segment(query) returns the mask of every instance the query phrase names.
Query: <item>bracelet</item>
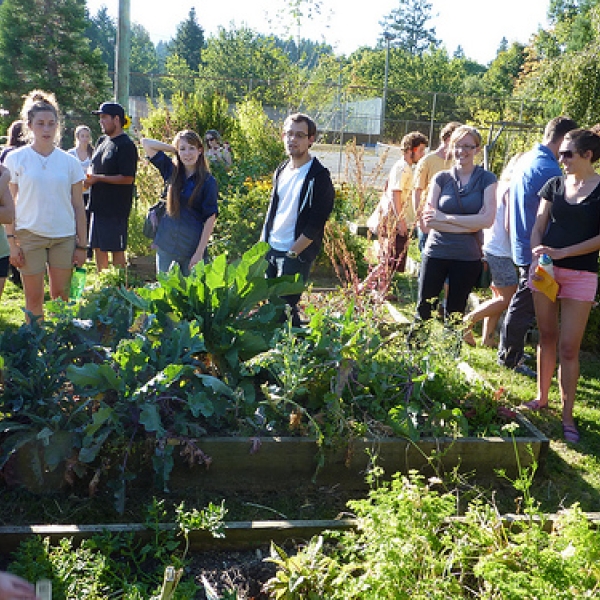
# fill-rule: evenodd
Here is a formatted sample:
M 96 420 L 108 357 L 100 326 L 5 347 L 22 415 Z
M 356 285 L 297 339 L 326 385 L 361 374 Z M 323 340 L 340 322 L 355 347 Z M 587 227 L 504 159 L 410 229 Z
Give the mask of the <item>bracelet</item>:
M 6 237 L 9 238 L 15 238 L 15 235 L 13 234 L 6 234 Z
M 78 250 L 87 250 L 88 248 L 86 247 L 77 245 L 76 248 Z

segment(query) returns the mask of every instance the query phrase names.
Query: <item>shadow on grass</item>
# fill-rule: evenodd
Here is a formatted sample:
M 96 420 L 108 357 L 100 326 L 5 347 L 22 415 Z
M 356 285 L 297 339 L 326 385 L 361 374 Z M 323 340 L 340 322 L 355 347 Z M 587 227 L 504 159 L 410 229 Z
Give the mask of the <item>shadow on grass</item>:
M 544 512 L 556 512 L 563 508 L 569 507 L 578 502 L 583 510 L 588 512 L 597 511 L 600 504 L 600 464 L 598 460 L 600 453 L 600 423 L 584 409 L 578 413 L 576 418 L 581 435 L 581 442 L 576 445 L 567 443 L 563 438 L 560 408 L 556 407 L 537 415 L 529 415 L 531 422 L 551 440 L 549 451 L 544 465 L 538 472 L 533 483 L 532 492 Z

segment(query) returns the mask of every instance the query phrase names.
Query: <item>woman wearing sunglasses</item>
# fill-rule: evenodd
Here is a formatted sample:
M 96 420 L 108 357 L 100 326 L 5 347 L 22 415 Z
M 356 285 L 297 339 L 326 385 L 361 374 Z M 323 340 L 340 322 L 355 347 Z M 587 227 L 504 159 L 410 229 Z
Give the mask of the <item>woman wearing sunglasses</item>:
M 417 309 L 419 318 L 423 320 L 430 319 L 433 305 L 437 300 L 447 278 L 448 290 L 445 313 L 446 318 L 453 314 L 461 322 L 468 298 L 480 274 L 482 266 L 482 229 L 489 227 L 493 222 L 496 210 L 496 176 L 474 162 L 481 145 L 481 136 L 475 128 L 466 125 L 457 128 L 451 136 L 450 145 L 455 165 L 450 170 L 437 173 L 433 178 L 426 207 L 422 214 L 422 225 L 430 230 L 422 256 Z
M 221 137 L 218 131 L 211 129 L 206 132 L 205 137 L 207 148 L 207 156 L 210 162 L 217 164 L 221 163 L 227 168 L 231 166 L 232 162 L 232 157 L 228 142 L 221 142 Z
M 557 348 L 560 364 L 558 379 L 562 404 L 562 422 L 565 441 L 578 443 L 580 436 L 572 415 L 579 374 L 579 350 L 597 288 L 598 259 L 600 247 L 600 176 L 595 172 L 593 164 L 600 159 L 600 136 L 590 130 L 576 129 L 567 133 L 559 149 L 559 158 L 566 175 L 550 179 L 540 192 L 541 200 L 531 238 L 533 258 L 529 286 L 532 290 L 539 335 L 537 360 L 538 372 L 538 398 L 524 405 L 531 410 L 547 408 L 550 384 L 556 365 Z M 559 285 L 556 301 L 536 289 L 533 281 L 541 278 L 534 273 L 538 260 L 544 253 L 553 260 L 554 279 Z

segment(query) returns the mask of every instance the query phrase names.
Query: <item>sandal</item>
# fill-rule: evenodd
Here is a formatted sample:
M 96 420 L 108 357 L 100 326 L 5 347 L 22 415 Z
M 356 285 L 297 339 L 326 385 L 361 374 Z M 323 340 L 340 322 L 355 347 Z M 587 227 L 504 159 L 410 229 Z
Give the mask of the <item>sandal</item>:
M 577 444 L 580 440 L 580 436 L 579 432 L 575 426 L 572 426 L 563 424 L 563 434 L 565 441 L 573 444 Z
M 531 400 L 533 401 L 526 402 L 521 405 L 520 408 L 527 411 L 538 411 L 543 410 L 548 408 L 548 404 L 541 404 L 539 400 Z

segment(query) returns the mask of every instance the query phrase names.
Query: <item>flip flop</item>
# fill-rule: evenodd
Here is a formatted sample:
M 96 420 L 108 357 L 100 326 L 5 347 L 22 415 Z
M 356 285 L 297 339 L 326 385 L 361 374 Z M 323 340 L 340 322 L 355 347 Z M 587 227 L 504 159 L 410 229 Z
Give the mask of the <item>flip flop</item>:
M 526 402 L 521 405 L 520 408 L 524 410 L 531 411 L 537 411 L 544 410 L 548 408 L 548 404 L 541 405 L 539 400 L 531 400 L 533 401 Z
M 575 444 L 579 443 L 580 439 L 580 435 L 576 427 L 568 425 L 563 424 L 563 434 L 565 441 L 570 443 Z

